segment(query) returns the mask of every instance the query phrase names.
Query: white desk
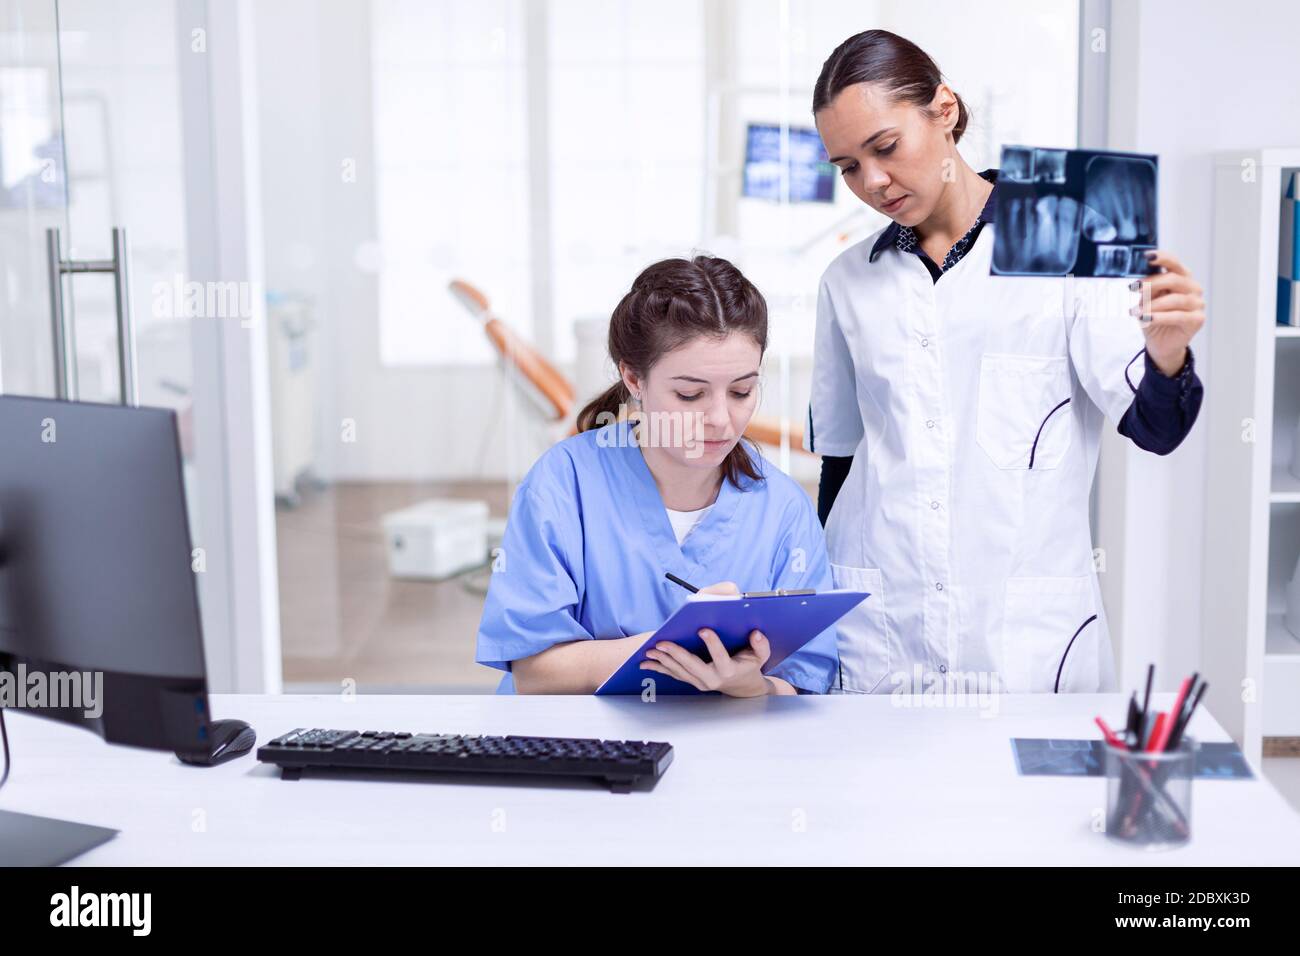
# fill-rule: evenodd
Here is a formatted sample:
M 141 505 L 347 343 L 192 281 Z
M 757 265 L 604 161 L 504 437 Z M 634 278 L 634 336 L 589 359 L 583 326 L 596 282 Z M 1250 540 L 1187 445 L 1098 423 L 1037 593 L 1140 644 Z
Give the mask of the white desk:
M 1192 844 L 1174 851 L 1146 853 L 1115 845 L 1090 827 L 1104 805 L 1104 780 L 1017 776 L 1009 740 L 1013 737 L 1095 737 L 1092 716 L 1101 713 L 1120 722 L 1126 699 L 1116 695 L 1000 697 L 998 715 L 984 718 L 977 709 L 900 708 L 891 697 L 807 697 L 752 700 L 627 700 L 470 696 L 272 697 L 215 695 L 213 713 L 248 720 L 264 741 L 298 726 L 313 727 L 668 740 L 676 758 L 654 791 L 615 795 L 596 783 L 476 785 L 454 782 L 305 779 L 284 782 L 276 769 L 247 757 L 213 768 L 189 768 L 168 754 L 111 747 L 84 730 L 9 711 L 14 773 L 0 795 L 0 808 L 114 827 L 122 834 L 78 859 L 84 864 L 583 864 L 774 863 L 1111 865 L 1116 864 L 1300 864 L 1300 819 L 1267 782 L 1198 780 L 1194 787 Z M 1202 741 L 1228 738 L 1203 711 L 1190 729 Z

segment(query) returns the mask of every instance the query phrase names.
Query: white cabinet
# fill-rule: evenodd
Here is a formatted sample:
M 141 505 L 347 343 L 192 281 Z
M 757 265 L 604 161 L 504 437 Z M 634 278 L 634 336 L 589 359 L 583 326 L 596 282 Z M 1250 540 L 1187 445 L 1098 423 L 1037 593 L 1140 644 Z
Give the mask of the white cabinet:
M 1300 557 L 1300 481 L 1287 470 L 1300 417 L 1300 329 L 1276 325 L 1279 219 L 1284 186 L 1300 167 L 1300 148 L 1244 150 L 1215 155 L 1213 267 L 1207 290 L 1210 348 L 1205 376 L 1208 447 L 1202 601 L 1202 674 L 1209 683 L 1206 704 L 1258 767 L 1264 737 L 1300 736 L 1300 641 L 1289 633 L 1283 619 L 1286 586 Z

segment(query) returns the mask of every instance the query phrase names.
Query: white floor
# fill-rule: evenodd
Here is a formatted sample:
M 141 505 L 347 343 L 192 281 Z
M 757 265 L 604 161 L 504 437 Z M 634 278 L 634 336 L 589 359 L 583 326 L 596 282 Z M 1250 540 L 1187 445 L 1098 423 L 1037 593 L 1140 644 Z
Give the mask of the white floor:
M 1275 757 L 1263 759 L 1263 774 L 1299 813 L 1300 811 L 1300 757 Z

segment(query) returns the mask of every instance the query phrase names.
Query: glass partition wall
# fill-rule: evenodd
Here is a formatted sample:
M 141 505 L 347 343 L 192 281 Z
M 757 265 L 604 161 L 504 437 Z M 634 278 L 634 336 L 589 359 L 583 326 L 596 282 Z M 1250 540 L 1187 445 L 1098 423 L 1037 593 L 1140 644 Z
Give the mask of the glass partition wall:
M 826 163 L 810 114 L 811 87 L 829 51 L 853 33 L 877 26 L 908 36 L 934 56 L 973 114 L 960 149 L 977 170 L 996 165 L 1003 143 L 1076 144 L 1077 3 L 1008 2 L 996 21 L 954 3 L 799 0 L 440 0 L 286 0 L 256 6 L 257 78 L 285 687 L 491 691 L 500 675 L 472 661 L 489 562 L 514 486 L 541 452 L 570 431 L 578 406 L 614 380 L 603 343 L 608 315 L 637 273 L 652 260 L 701 250 L 732 258 L 768 298 L 772 326 L 760 412 L 773 427 L 765 453 L 815 492 L 817 460 L 799 450 L 807 402 L 817 282 L 829 260 L 885 223 L 857 201 Z

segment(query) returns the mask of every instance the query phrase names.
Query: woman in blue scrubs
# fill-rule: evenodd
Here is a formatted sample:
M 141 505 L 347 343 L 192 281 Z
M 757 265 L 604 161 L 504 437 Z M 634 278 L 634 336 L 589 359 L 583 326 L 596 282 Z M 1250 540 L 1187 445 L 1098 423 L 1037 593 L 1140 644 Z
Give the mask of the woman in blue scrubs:
M 727 260 L 701 256 L 659 262 L 644 270 L 612 314 L 608 347 L 621 379 L 579 414 L 579 433 L 544 453 L 516 490 L 478 634 L 476 661 L 507 671 L 499 692 L 586 694 L 595 691 L 690 595 L 665 578 L 666 571 L 718 593 L 803 588 L 830 589 L 831 581 L 822 531 L 811 500 L 801 487 L 740 440 L 757 404 L 761 361 L 767 342 L 767 307 L 759 291 Z M 740 697 L 827 691 L 837 670 L 834 631 L 826 631 L 765 675 L 768 641 L 755 630 L 748 648 L 729 656 L 712 630 L 704 632 L 710 663 L 669 641 L 650 651 L 646 677 L 663 673 L 702 689 Z

